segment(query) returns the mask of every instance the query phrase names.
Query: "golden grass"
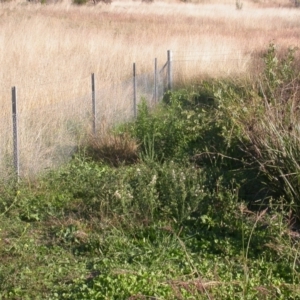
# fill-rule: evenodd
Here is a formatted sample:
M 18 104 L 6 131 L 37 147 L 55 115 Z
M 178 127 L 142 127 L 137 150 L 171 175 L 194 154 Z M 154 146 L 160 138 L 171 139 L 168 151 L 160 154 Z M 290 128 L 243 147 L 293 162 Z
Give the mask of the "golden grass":
M 139 1 L 115 1 L 110 5 L 99 4 L 95 6 L 90 4 L 80 7 L 65 1 L 61 3 L 45 5 L 29 3 L 25 1 L 0 3 L 0 103 L 1 131 L 0 150 L 1 158 L 11 155 L 11 87 L 16 85 L 18 93 L 19 110 L 21 170 L 23 174 L 34 173 L 61 161 L 57 156 L 65 157 L 73 149 L 75 142 L 90 116 L 91 107 L 90 74 L 94 72 L 97 80 L 99 121 L 109 124 L 132 116 L 132 63 L 136 61 L 138 74 L 153 73 L 154 58 L 158 58 L 159 68 L 165 63 L 168 49 L 173 51 L 174 80 L 187 84 L 193 77 L 245 75 L 253 69 L 253 60 L 271 41 L 283 48 L 290 46 L 299 46 L 300 28 L 300 10 L 292 8 L 291 3 L 283 0 L 271 1 L 243 1 L 243 10 L 237 10 L 234 1 L 199 1 L 199 3 L 185 3 L 169 0 L 146 4 Z
M 89 148 L 87 148 L 88 154 L 96 160 L 105 162 L 113 166 L 117 166 L 130 164 L 134 163 L 138 161 L 138 145 L 137 141 L 132 138 L 127 134 L 118 134 L 103 132 L 99 131 L 97 135 L 90 135 L 87 143 Z

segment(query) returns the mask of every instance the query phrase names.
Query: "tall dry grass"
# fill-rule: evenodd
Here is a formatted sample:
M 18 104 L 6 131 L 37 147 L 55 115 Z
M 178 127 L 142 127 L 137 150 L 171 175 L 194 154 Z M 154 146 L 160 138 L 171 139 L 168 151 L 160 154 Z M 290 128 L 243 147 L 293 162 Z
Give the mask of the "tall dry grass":
M 158 1 L 149 5 L 138 1 L 115 1 L 110 5 L 96 5 L 76 6 L 67 1 L 57 4 L 42 5 L 29 3 L 25 1 L 0 3 L 0 84 L 1 129 L 0 152 L 3 171 L 11 161 L 12 146 L 11 135 L 11 86 L 17 86 L 19 107 L 20 149 L 21 168 L 23 175 L 32 174 L 59 163 L 71 154 L 90 119 L 91 103 L 90 73 L 94 72 L 97 79 L 99 122 L 109 123 L 121 120 L 132 115 L 131 81 L 132 71 L 132 63 L 136 61 L 138 74 L 153 73 L 154 58 L 158 59 L 160 68 L 165 62 L 167 49 L 173 50 L 174 80 L 187 84 L 191 79 L 206 76 L 240 76 L 250 74 L 256 65 L 254 58 L 272 41 L 284 48 L 291 45 L 299 47 L 300 25 L 300 11 L 289 6 L 288 1 L 264 2 L 243 1 L 243 10 L 237 10 L 234 2 L 225 0 L 218 3 L 211 1 L 204 1 L 200 3 L 186 3 L 171 1 Z

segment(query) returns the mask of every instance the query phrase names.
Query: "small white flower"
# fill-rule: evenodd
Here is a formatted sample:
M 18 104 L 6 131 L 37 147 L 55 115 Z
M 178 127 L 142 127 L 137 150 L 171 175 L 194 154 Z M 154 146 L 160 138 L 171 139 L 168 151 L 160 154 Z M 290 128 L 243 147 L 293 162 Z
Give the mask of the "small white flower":
M 118 190 L 114 193 L 114 197 L 119 198 L 117 199 L 121 199 L 121 195 Z
M 182 171 L 180 174 L 180 181 L 184 181 L 186 178 L 184 173 Z
M 174 168 L 172 171 L 172 176 L 175 181 L 176 178 L 176 174 Z
M 150 183 L 150 185 L 155 185 L 156 183 L 157 177 L 158 176 L 154 175 Z

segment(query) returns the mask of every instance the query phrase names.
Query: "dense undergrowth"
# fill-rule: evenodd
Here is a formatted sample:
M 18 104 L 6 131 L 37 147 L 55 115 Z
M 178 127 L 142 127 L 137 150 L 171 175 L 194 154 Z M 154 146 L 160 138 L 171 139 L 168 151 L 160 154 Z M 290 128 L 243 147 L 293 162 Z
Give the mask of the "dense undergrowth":
M 293 64 L 293 50 L 279 59 L 272 44 L 265 56 L 266 70 L 256 82 L 221 80 L 209 80 L 191 88 L 168 93 L 159 105 L 150 110 L 144 101 L 140 106 L 137 121 L 117 127 L 110 137 L 91 139 L 90 146 L 82 148 L 70 163 L 35 180 L 1 185 L 0 217 L 0 299 L 300 299 L 300 263 L 299 254 L 300 236 L 297 224 L 299 217 L 299 127 L 298 122 L 299 76 Z

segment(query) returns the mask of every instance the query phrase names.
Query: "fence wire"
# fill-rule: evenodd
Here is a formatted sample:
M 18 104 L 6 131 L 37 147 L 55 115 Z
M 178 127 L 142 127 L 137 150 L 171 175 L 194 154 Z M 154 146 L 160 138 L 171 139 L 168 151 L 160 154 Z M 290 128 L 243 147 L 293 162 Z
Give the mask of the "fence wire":
M 2 120 L 0 127 L 1 128 L 0 143 L 1 147 L 0 148 L 0 174 L 1 178 L 5 178 L 12 175 L 14 171 L 13 166 L 13 135 L 12 116 L 7 114 L 1 116 L 1 122 Z
M 90 100 L 90 94 L 84 97 L 76 98 L 66 101 L 44 106 L 31 108 L 30 110 L 23 109 L 18 116 L 18 125 L 20 168 L 20 176 L 31 176 L 40 172 L 59 165 L 67 161 L 76 150 L 81 140 L 86 133 L 87 127 L 90 123 L 91 115 L 89 104 Z

